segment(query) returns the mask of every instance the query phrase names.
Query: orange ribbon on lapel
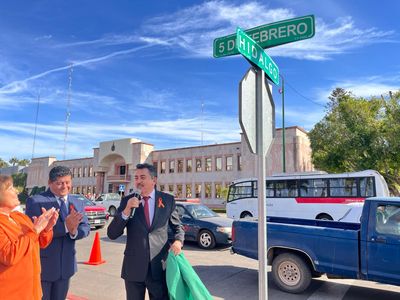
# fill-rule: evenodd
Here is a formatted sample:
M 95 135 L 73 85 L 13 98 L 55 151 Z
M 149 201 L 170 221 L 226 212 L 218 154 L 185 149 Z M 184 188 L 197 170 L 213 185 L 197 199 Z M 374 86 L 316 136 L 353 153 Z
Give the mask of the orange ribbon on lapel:
M 161 196 L 158 200 L 158 208 L 163 207 L 161 208 L 165 208 L 165 206 L 163 202 Z

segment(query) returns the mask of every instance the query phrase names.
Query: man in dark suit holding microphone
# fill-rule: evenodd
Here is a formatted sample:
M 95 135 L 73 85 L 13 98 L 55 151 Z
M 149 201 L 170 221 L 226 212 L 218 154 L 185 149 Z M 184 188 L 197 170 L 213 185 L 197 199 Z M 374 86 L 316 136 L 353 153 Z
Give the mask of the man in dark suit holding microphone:
M 147 288 L 151 300 L 168 299 L 168 294 L 165 275 L 165 262 L 167 258 L 168 250 L 174 251 L 175 256 L 179 254 L 183 245 L 184 233 L 178 214 L 175 208 L 175 201 L 173 196 L 156 190 L 157 173 L 154 166 L 146 163 L 137 165 L 134 177 L 134 185 L 140 193 L 134 193 L 123 198 L 117 212 L 108 228 L 107 234 L 110 239 L 115 239 L 122 235 L 126 226 L 127 230 L 127 239 L 122 268 L 121 276 L 125 281 L 127 300 L 145 299 L 145 289 Z M 169 225 L 174 232 L 174 242 L 169 246 L 168 239 L 168 229 Z

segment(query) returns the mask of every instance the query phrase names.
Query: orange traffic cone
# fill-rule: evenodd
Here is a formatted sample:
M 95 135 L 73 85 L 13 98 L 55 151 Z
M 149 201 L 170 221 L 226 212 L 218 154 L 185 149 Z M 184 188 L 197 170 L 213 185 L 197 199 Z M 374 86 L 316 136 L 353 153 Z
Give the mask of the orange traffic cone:
M 96 233 L 90 256 L 89 261 L 83 263 L 86 264 L 93 265 L 97 265 L 107 262 L 104 260 L 102 260 L 101 253 L 100 243 L 99 234 L 97 231 Z

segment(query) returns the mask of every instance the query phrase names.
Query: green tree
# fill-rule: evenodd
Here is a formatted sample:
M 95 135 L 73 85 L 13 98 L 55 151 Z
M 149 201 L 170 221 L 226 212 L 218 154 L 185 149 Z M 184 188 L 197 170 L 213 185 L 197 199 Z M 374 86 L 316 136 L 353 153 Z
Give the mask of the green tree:
M 21 187 L 23 191 L 24 188 L 25 189 L 27 178 L 27 174 L 25 173 L 17 173 L 12 175 L 13 181 L 13 185 L 18 188 Z
M 9 166 L 7 162 L 0 158 L 0 168 L 4 168 Z
M 380 172 L 387 182 L 392 193 L 398 195 L 400 190 L 400 143 L 398 136 L 400 129 L 400 92 L 396 93 L 388 100 L 373 97 L 369 99 L 358 97 L 343 89 L 337 88 L 332 92 L 325 117 L 309 132 L 311 144 L 313 162 L 316 168 L 332 172 L 344 172 L 370 169 L 374 169 Z
M 23 160 L 19 160 L 18 163 L 19 166 L 28 166 L 30 164 L 30 160 L 28 159 L 21 159 Z

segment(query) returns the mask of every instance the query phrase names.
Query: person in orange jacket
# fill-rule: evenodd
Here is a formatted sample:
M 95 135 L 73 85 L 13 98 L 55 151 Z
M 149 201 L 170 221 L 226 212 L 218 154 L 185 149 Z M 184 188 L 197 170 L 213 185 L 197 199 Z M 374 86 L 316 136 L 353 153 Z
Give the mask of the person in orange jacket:
M 40 277 L 41 268 L 40 264 L 39 247 L 43 248 L 50 244 L 53 236 L 53 227 L 56 223 L 58 216 L 58 212 L 54 207 L 48 210 L 42 209 L 42 214 L 34 219 L 33 223 L 28 216 L 16 210 L 20 204 L 17 194 L 17 190 L 14 188 L 12 178 L 9 176 L 0 175 L 0 294 L 2 299 L 19 300 L 40 300 L 42 296 Z

